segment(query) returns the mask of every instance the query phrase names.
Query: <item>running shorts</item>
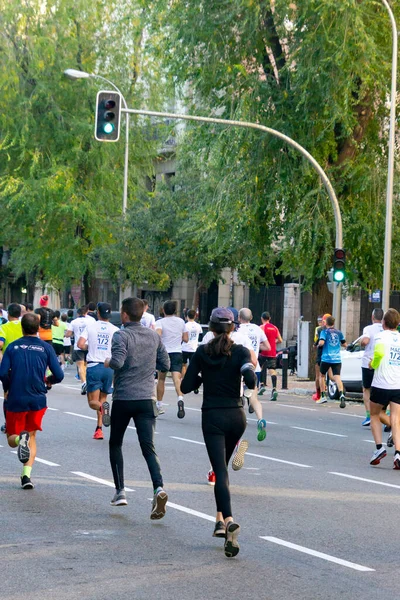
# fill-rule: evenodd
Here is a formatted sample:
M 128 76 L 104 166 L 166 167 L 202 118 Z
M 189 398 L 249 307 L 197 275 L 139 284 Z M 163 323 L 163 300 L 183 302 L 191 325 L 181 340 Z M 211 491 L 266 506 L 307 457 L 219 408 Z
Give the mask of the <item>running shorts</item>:
M 363 388 L 368 389 L 370 389 L 372 385 L 372 382 L 374 374 L 374 369 L 370 369 L 368 368 L 362 367 L 362 384 Z
M 39 430 L 42 431 L 42 420 L 47 408 L 44 408 L 36 411 L 14 412 L 6 410 L 6 425 L 7 435 L 19 435 L 22 431 L 26 431 L 30 432 Z
M 87 351 L 81 350 L 75 350 L 74 348 L 72 356 L 74 362 L 82 361 L 86 361 L 87 353 Z
M 64 353 L 67 355 L 69 355 L 71 350 L 71 345 L 67 346 L 64 345 L 63 347 L 64 349 Z
M 181 373 L 182 371 L 183 362 L 182 357 L 182 352 L 176 352 L 172 353 L 169 353 L 170 363 L 170 367 L 169 371 L 172 372 L 177 372 Z
M 320 371 L 321 375 L 326 375 L 330 367 L 332 369 L 332 373 L 337 376 L 340 375 L 341 369 L 341 363 L 330 363 L 322 361 L 321 360 L 320 367 Z
M 60 356 L 64 351 L 64 347 L 62 343 L 55 343 L 53 340 L 53 347 L 57 356 Z
M 392 402 L 396 404 L 400 404 L 400 389 L 387 389 L 377 388 L 372 386 L 370 393 L 370 401 L 380 405 L 385 408 Z
M 192 352 L 182 351 L 182 361 L 183 365 L 186 365 L 194 355 L 194 352 Z
M 109 394 L 113 391 L 112 387 L 113 373 L 113 369 L 105 367 L 103 363 L 89 363 L 86 374 L 87 392 L 93 392 L 99 390 L 105 394 Z

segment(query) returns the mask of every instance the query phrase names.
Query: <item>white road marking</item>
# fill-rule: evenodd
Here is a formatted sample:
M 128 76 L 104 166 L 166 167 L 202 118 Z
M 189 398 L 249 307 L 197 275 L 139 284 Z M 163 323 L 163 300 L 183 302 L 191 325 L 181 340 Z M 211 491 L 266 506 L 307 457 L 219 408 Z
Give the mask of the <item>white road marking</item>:
M 97 419 L 96 417 L 92 417 L 87 415 L 84 415 L 72 412 L 65 411 L 65 414 L 69 414 L 70 415 L 79 417 L 83 418 L 97 421 Z
M 202 412 L 201 409 L 188 407 L 185 404 L 185 410 L 189 410 L 198 412 Z
M 267 422 L 266 420 L 267 424 L 268 425 L 279 425 L 276 423 L 268 420 Z M 258 421 L 258 419 L 248 418 L 247 417 L 247 421 L 259 422 Z
M 373 440 L 362 440 L 365 442 L 375 444 L 375 441 Z M 382 446 L 383 444 L 385 447 L 386 443 L 387 442 L 382 442 Z
M 45 464 L 49 466 L 59 467 L 60 466 L 59 464 L 36 457 L 35 460 L 37 462 Z M 16 450 L 12 450 L 9 452 L 16 454 L 17 454 L 17 452 Z
M 215 517 L 206 514 L 174 503 L 172 503 L 168 501 L 167 503 L 167 507 L 173 508 L 180 511 L 212 522 L 215 523 Z M 151 500 L 154 500 L 149 498 L 148 500 L 153 501 Z
M 60 384 L 62 387 L 75 390 L 78 391 L 76 390 L 81 390 L 81 385 L 73 386 L 66 385 Z
M 255 471 L 261 470 L 259 468 L 249 467 L 242 467 L 246 470 L 250 470 Z
M 294 405 L 286 404 L 275 403 L 275 406 L 279 406 L 287 408 L 292 408 L 309 411 L 316 411 L 319 409 L 313 408 L 303 407 Z
M 260 538 L 285 547 L 313 556 L 359 571 L 366 572 L 374 572 L 375 570 L 368 567 L 344 560 L 324 553 L 301 546 L 275 537 L 269 536 L 260 536 Z
M 313 468 L 312 466 L 304 464 L 297 463 L 280 459 L 269 457 L 262 455 L 246 452 L 246 456 L 251 456 L 261 458 L 263 459 L 290 465 L 305 468 Z
M 332 414 L 344 416 L 354 417 L 358 418 L 365 419 L 365 416 L 353 414 L 354 413 L 342 412 L 329 411 L 331 415 Z
M 366 478 L 359 477 L 346 474 L 337 472 L 329 472 L 329 474 L 331 474 L 355 480 L 362 481 L 375 484 L 393 488 L 400 489 L 400 485 L 390 484 L 391 483 L 382 482 Z
M 292 429 L 300 430 L 310 432 L 327 435 L 339 437 L 348 437 L 347 435 L 339 434 L 328 432 L 317 430 L 311 429 L 295 426 L 291 426 Z
M 92 481 L 105 485 L 109 487 L 115 488 L 114 483 L 104 479 L 93 476 L 92 475 L 81 472 L 70 472 L 73 474 L 89 480 Z M 130 489 L 132 488 L 124 487 L 125 491 L 132 492 L 136 491 L 132 489 Z
M 51 411 L 59 411 L 59 409 L 53 408 L 48 406 L 47 409 Z
M 204 444 L 206 443 L 197 441 L 184 438 L 173 436 L 169 436 L 171 439 L 175 439 L 181 441 L 183 441 L 195 444 L 202 445 L 206 445 Z

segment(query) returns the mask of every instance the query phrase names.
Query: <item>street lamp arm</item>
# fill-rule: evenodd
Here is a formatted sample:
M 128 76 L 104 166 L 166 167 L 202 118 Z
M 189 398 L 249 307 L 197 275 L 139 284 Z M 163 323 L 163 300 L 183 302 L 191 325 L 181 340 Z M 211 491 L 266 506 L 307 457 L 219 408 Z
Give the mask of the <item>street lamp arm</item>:
M 100 75 L 96 74 L 89 74 L 90 77 L 100 79 L 104 81 L 113 87 L 120 95 L 122 99 L 125 109 L 127 109 L 127 103 L 124 96 L 118 87 L 112 82 L 106 78 Z
M 335 193 L 331 183 L 324 170 L 309 152 L 305 148 L 288 136 L 274 129 L 256 123 L 223 119 L 182 114 L 132 109 L 122 109 L 122 112 L 175 119 L 189 120 L 194 121 L 219 124 L 259 130 L 272 135 L 282 140 L 300 152 L 311 164 L 318 173 L 321 178 L 330 199 L 334 212 L 336 228 L 336 247 L 341 248 L 343 243 L 342 222 L 339 204 Z

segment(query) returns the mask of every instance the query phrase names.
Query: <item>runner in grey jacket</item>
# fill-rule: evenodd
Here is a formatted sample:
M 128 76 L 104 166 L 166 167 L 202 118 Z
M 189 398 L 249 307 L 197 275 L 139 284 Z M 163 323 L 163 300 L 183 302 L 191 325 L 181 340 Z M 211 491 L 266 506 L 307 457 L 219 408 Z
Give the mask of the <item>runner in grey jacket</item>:
M 124 329 L 114 334 L 112 342 L 111 358 L 104 363 L 115 371 L 114 382 L 113 403 L 111 412 L 110 459 L 116 491 L 111 503 L 115 506 L 127 505 L 124 482 L 122 446 L 124 435 L 131 419 L 133 418 L 142 452 L 147 464 L 153 484 L 154 496 L 150 519 L 159 519 L 164 516 L 168 497 L 164 490 L 160 464 L 154 446 L 155 419 L 157 415 L 155 399 L 155 385 L 154 374 L 155 370 L 168 371 L 170 366 L 169 358 L 159 336 L 153 330 L 142 327 L 140 322 L 144 309 L 144 302 L 137 298 L 128 298 L 122 301 L 121 316 Z

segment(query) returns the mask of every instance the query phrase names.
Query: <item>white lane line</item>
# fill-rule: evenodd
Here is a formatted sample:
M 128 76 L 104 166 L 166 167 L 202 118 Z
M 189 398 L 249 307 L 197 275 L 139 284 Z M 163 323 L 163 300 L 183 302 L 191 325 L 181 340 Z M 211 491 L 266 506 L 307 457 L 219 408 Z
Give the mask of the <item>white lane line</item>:
M 48 405 L 47 409 L 51 411 L 59 411 L 59 409 L 50 407 Z
M 72 412 L 64 411 L 66 415 L 67 414 L 83 418 L 97 421 L 97 419 L 96 417 L 92 417 L 87 415 L 84 415 Z
M 374 572 L 375 570 L 368 567 L 344 560 L 324 553 L 301 546 L 275 537 L 269 536 L 259 536 L 260 538 L 273 543 L 313 556 L 323 559 L 327 561 L 341 565 L 358 571 L 367 572 Z
M 35 460 L 37 462 L 45 464 L 49 466 L 59 467 L 60 466 L 59 464 L 36 457 Z M 16 454 L 17 454 L 17 452 L 16 450 L 12 450 L 9 452 Z
M 104 479 L 93 476 L 92 475 L 81 472 L 70 472 L 73 474 L 89 480 L 92 481 L 105 485 L 109 487 L 115 488 L 114 483 Z M 130 489 L 132 488 L 124 487 L 125 491 L 133 492 L 136 490 Z
M 72 386 L 60 384 L 62 387 L 70 389 L 77 390 L 75 391 L 81 390 L 81 386 L 80 385 L 76 386 Z
M 286 404 L 275 403 L 275 406 L 279 406 L 287 408 L 292 408 L 309 411 L 316 411 L 319 409 L 313 408 L 303 407 L 294 405 Z
M 362 440 L 365 442 L 375 444 L 375 441 L 373 440 Z M 382 442 L 383 445 L 386 446 L 386 442 Z
M 206 445 L 204 444 L 206 443 L 197 441 L 184 438 L 173 436 L 169 436 L 171 439 L 175 439 L 181 441 L 183 441 L 195 444 L 202 445 Z
M 167 507 L 173 508 L 180 511 L 215 523 L 215 517 L 206 514 L 186 507 L 173 503 L 172 503 L 168 501 L 167 503 Z M 151 500 L 154 500 L 149 498 L 148 500 L 153 501 Z
M 358 418 L 365 419 L 365 416 L 353 414 L 354 413 L 348 413 L 343 411 L 341 412 L 329 411 L 331 415 L 332 414 L 344 416 L 354 417 Z
M 312 466 L 304 464 L 297 463 L 280 459 L 269 457 L 262 455 L 246 452 L 246 456 L 251 456 L 256 457 L 275 462 L 277 462 L 294 466 L 305 468 L 313 468 Z
M 246 470 L 250 470 L 255 471 L 261 470 L 259 468 L 249 467 L 242 467 Z
M 277 425 L 279 424 L 268 420 L 267 422 L 266 420 L 267 424 L 268 425 Z M 247 421 L 259 422 L 258 421 L 258 419 L 248 418 L 247 417 Z
M 3 448 L 5 446 L 0 445 L 0 448 Z
M 188 407 L 185 405 L 185 410 L 189 410 L 198 412 L 202 412 L 201 409 L 194 408 Z
M 329 474 L 337 475 L 338 476 L 355 480 L 371 483 L 378 485 L 399 489 L 400 489 L 400 485 L 397 485 L 365 478 L 350 475 L 342 473 L 336 472 L 329 472 Z
M 328 432 L 317 430 L 311 429 L 295 426 L 291 426 L 292 429 L 300 430 L 310 432 L 327 435 L 339 437 L 348 437 L 347 435 L 339 434 Z

